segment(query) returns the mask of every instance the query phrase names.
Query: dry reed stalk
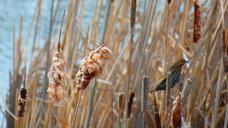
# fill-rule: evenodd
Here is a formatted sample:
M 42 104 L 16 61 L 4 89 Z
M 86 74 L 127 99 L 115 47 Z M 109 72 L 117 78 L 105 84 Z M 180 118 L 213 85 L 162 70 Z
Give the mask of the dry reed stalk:
M 224 68 L 224 72 L 227 73 L 228 71 L 228 29 L 225 29 L 223 32 L 223 58 Z
M 129 103 L 131 99 L 130 98 L 132 97 L 128 97 L 129 93 L 129 88 L 131 84 L 132 75 L 131 70 L 131 66 L 132 50 L 132 45 L 134 42 L 134 34 L 135 28 L 134 28 L 135 26 L 136 16 L 137 0 L 131 0 L 131 4 L 130 9 L 131 9 L 130 16 L 130 29 L 131 33 L 130 36 L 129 53 L 127 68 L 127 83 L 124 91 L 125 91 L 126 96 L 125 105 L 125 110 L 126 112 L 124 118 L 124 127 L 127 127 L 128 123 L 127 119 L 130 117 L 131 110 L 129 109 L 131 109 L 131 105 Z M 130 96 L 133 96 L 132 98 L 135 98 L 131 92 Z
M 221 58 L 220 61 L 219 74 L 218 78 L 216 91 L 216 95 L 214 103 L 214 107 L 212 113 L 212 123 L 211 127 L 214 128 L 216 127 L 217 122 L 217 118 L 219 103 L 221 91 L 221 85 L 223 78 L 223 71 L 222 73 L 223 69 L 223 63 Z
M 193 28 L 193 42 L 196 43 L 197 43 L 200 38 L 201 25 L 199 24 L 201 24 L 200 21 L 201 17 L 200 14 L 201 16 L 200 6 L 198 2 L 196 1 L 198 0 L 194 1 L 194 13 Z
M 144 76 L 143 79 L 141 93 L 141 105 L 142 119 L 142 127 L 144 128 L 145 125 L 146 127 L 145 123 L 147 110 L 147 106 L 148 102 L 147 104 L 148 100 L 148 88 L 149 82 L 148 84 L 149 81 L 147 76 Z
M 88 106 L 87 104 L 88 107 L 87 108 L 85 120 L 84 127 L 87 128 L 89 127 L 89 122 L 90 124 L 91 117 L 93 110 L 93 103 L 95 92 L 95 85 L 96 87 L 95 82 L 97 80 L 93 80 L 93 83 L 91 87 L 90 88 L 89 93 L 88 104 L 87 102 Z
M 77 92 L 78 95 L 77 100 L 77 104 L 73 112 L 73 113 L 72 117 L 70 121 L 71 121 L 71 127 L 75 125 L 76 124 L 76 120 L 77 114 L 79 107 L 81 99 L 83 92 L 83 90 L 81 91 L 78 93 Z

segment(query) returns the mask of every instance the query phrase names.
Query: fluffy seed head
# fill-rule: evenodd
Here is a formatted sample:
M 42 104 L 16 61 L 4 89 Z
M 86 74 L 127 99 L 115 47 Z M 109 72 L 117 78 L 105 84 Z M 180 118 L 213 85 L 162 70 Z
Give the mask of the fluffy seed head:
M 66 72 L 65 71 L 66 67 L 66 63 L 63 55 L 61 50 L 57 50 L 53 55 L 52 62 L 52 64 L 49 70 L 48 75 L 49 82 L 49 86 L 47 90 L 48 95 L 52 102 L 54 103 L 61 104 L 65 102 L 66 90 L 64 86 L 64 81 Z
M 92 79 L 102 73 L 103 68 L 105 65 L 106 61 L 110 59 L 111 57 L 111 50 L 108 48 L 104 46 L 100 46 L 99 48 L 93 51 L 88 55 L 90 56 L 85 57 L 82 61 L 82 63 L 79 69 L 79 70 L 76 75 L 76 83 L 77 89 L 85 89 L 88 85 L 91 79 Z

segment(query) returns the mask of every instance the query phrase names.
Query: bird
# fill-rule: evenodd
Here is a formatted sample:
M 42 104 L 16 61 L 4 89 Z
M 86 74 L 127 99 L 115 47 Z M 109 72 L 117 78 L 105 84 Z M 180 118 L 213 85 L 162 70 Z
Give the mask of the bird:
M 177 60 L 177 61 L 171 65 L 171 66 L 168 70 L 167 72 L 167 76 L 160 80 L 156 87 L 151 92 L 155 91 L 159 91 L 166 90 L 166 83 L 168 84 L 169 89 L 170 88 L 174 87 L 178 82 L 179 84 L 181 73 L 182 68 L 187 62 L 188 64 L 188 61 L 182 58 L 178 59 Z M 167 83 L 167 79 L 168 79 L 168 83 Z

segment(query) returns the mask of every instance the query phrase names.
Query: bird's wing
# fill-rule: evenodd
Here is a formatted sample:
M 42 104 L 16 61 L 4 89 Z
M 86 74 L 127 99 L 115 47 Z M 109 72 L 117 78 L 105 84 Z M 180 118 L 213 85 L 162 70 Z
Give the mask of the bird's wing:
M 166 78 L 165 77 L 159 81 L 155 88 L 155 90 L 163 90 L 167 87 L 165 86 L 166 84 Z

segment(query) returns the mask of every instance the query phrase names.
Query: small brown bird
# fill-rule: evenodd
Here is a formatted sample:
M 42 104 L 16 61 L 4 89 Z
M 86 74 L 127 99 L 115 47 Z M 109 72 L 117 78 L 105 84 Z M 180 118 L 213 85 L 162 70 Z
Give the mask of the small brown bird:
M 167 73 L 168 73 L 167 77 L 164 78 L 159 82 L 154 90 L 150 91 L 153 92 L 155 90 L 155 91 L 166 90 L 166 85 L 167 79 L 168 77 L 168 87 L 170 88 L 174 87 L 178 82 L 179 84 L 180 79 L 182 66 L 186 63 L 187 63 L 189 62 L 182 58 L 180 59 L 179 59 L 173 64 L 172 65 L 169 69 Z

